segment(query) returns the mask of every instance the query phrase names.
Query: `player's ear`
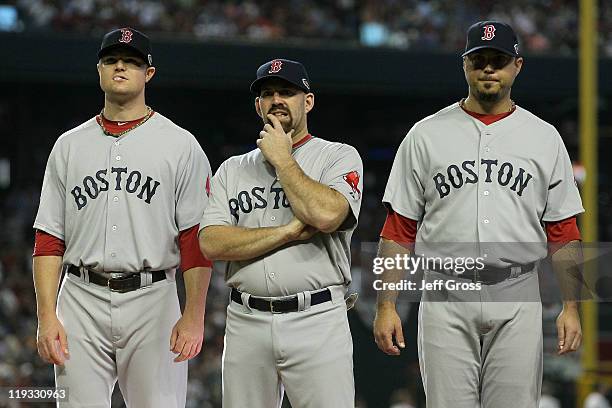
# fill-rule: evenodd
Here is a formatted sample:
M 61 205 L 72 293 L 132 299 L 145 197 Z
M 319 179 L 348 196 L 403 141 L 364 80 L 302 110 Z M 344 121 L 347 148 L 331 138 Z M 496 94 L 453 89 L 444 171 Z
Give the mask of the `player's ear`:
M 307 113 L 311 111 L 314 107 L 315 98 L 313 93 L 309 93 L 305 94 L 305 112 Z
M 517 57 L 514 62 L 516 69 L 517 69 L 516 74 L 517 75 L 518 75 L 522 68 L 524 61 L 525 60 L 521 57 Z
M 156 71 L 155 67 L 150 66 L 152 67 L 147 67 L 145 74 L 145 82 L 148 83 L 154 75 Z
M 257 115 L 263 119 L 263 117 L 260 104 L 260 98 L 258 97 L 256 97 L 254 101 L 255 108 Z

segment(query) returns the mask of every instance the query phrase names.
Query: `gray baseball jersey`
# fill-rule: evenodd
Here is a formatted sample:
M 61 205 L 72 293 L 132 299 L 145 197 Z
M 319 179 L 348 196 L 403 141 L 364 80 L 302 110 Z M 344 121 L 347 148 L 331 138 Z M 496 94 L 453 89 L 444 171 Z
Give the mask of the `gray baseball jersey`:
M 60 137 L 53 148 L 48 161 L 42 188 L 40 204 L 34 227 L 64 240 L 66 244 L 64 264 L 82 265 L 97 272 L 110 271 L 129 272 L 175 268 L 179 265 L 180 256 L 177 242 L 178 232 L 198 224 L 207 202 L 205 183 L 211 172 L 208 160 L 197 141 L 191 134 L 156 112 L 147 122 L 124 135 L 116 138 L 105 135 L 94 118 L 67 132 Z
M 228 307 L 223 359 L 223 406 L 228 408 L 243 407 L 263 408 L 280 406 L 284 388 L 292 405 L 303 407 L 354 407 L 352 343 L 344 299 L 346 287 L 350 281 L 350 240 L 359 215 L 362 186 L 362 163 L 358 152 L 351 146 L 308 136 L 292 150 L 294 158 L 307 176 L 340 192 L 351 206 L 348 217 L 338 230 L 332 233 L 318 233 L 308 240 L 290 243 L 253 260 L 224 264 L 227 284 L 243 292 L 243 296 L 273 297 L 297 294 L 299 307 L 297 312 L 278 314 L 250 309 L 247 297 L 241 306 L 232 300 Z M 266 162 L 260 150 L 256 149 L 244 155 L 233 157 L 225 161 L 212 179 L 210 204 L 205 211 L 200 228 L 212 225 L 228 225 L 252 228 L 285 225 L 293 219 L 293 213 L 272 166 Z M 332 295 L 332 301 L 310 306 L 311 293 L 328 287 Z
M 293 156 L 306 175 L 315 180 L 336 190 L 346 197 L 350 206 L 349 217 L 339 229 L 331 234 L 317 233 L 311 239 L 286 245 L 262 257 L 247 261 L 229 262 L 224 266 L 227 285 L 256 296 L 279 296 L 293 294 L 307 290 L 315 290 L 334 285 L 347 285 L 351 282 L 350 269 L 350 239 L 356 226 L 361 202 L 362 180 L 361 176 L 363 169 L 361 159 L 355 148 L 345 144 L 331 142 L 318 138 L 313 138 L 293 150 Z M 293 217 L 293 213 L 272 166 L 266 162 L 260 150 L 256 149 L 244 155 L 232 157 L 224 162 L 217 171 L 211 182 L 211 197 L 200 224 L 200 228 L 212 225 L 230 225 L 253 228 L 286 225 Z
M 562 139 L 554 127 L 527 111 L 519 107 L 509 116 L 488 126 L 466 112 L 456 103 L 415 124 L 401 144 L 394 161 L 384 195 L 383 202 L 405 217 L 419 221 L 415 251 L 428 244 L 438 242 L 472 243 L 477 242 L 502 243 L 507 242 L 546 243 L 546 234 L 541 222 L 562 220 L 583 211 L 570 160 Z M 521 254 L 521 262 L 525 263 L 544 258 L 547 254 L 546 245 L 529 247 L 530 255 Z M 487 262 L 499 266 L 508 266 L 507 257 L 502 260 L 489 257 Z
M 156 112 L 143 124 L 118 137 L 106 136 L 94 118 L 61 136 L 51 151 L 44 177 L 40 204 L 34 227 L 64 240 L 66 248 L 62 263 L 89 268 L 81 277 L 66 273 L 58 298 L 57 314 L 66 331 L 71 356 L 64 365 L 55 367 L 56 386 L 70 388 L 70 401 L 58 405 L 62 407 L 83 406 L 108 407 L 113 386 L 118 381 L 127 406 L 168 407 L 184 408 L 187 382 L 187 362 L 173 363 L 174 354 L 169 349 L 172 328 L 181 315 L 173 272 L 180 260 L 178 241 L 179 232 L 197 225 L 207 203 L 206 182 L 211 173 L 208 160 L 195 138 L 160 114 Z M 166 270 L 166 279 L 127 293 L 112 292 L 107 288 L 88 282 L 92 272 L 105 276 L 130 274 L 144 270 Z
M 519 246 L 523 251 L 512 251 L 513 247 L 494 245 L 500 251 L 486 258 L 485 264 L 504 268 L 515 263 L 525 264 L 547 256 L 546 237 L 542 222 L 563 220 L 583 211 L 570 160 L 562 140 L 555 128 L 519 106 L 507 117 L 488 125 L 471 116 L 456 103 L 414 125 L 400 146 L 390 174 L 383 201 L 399 214 L 418 221 L 415 252 L 428 255 L 458 257 L 454 243 L 472 244 L 478 252 L 483 243 L 544 243 L 540 245 Z M 479 291 L 424 291 L 419 313 L 418 351 L 428 407 L 453 406 L 464 408 L 484 405 L 505 408 L 520 406 L 537 406 L 542 374 L 542 332 L 537 273 L 527 273 L 492 285 L 486 285 Z M 423 278 L 428 282 L 454 280 L 467 285 L 471 280 L 426 270 Z M 511 302 L 489 302 L 504 297 Z M 518 295 L 525 296 L 528 302 L 519 301 Z

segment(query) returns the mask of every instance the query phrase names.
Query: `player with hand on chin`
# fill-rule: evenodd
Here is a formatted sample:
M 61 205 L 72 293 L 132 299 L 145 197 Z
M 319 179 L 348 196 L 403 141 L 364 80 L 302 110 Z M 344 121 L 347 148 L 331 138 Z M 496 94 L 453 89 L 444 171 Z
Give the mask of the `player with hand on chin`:
M 294 408 L 346 408 L 354 406 L 352 343 L 344 298 L 350 279 L 350 239 L 357 222 L 361 201 L 362 181 L 362 164 L 358 152 L 351 146 L 314 137 L 308 132 L 307 116 L 314 106 L 314 98 L 305 68 L 300 62 L 277 58 L 261 66 L 250 89 L 255 95 L 255 109 L 264 122 L 255 150 L 225 160 L 211 181 L 211 199 L 200 224 L 200 246 L 209 259 L 227 261 L 223 266 L 226 282 L 231 288 L 231 300 L 228 307 L 223 362 L 223 407 L 267 408 L 280 406 L 284 390 Z

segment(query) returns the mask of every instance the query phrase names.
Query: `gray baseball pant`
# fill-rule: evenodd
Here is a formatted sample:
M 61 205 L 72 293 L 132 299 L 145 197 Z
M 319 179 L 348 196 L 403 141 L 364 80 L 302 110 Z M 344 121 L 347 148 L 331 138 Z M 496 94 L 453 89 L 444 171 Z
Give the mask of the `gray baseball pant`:
M 428 408 L 536 408 L 539 402 L 542 377 L 542 314 L 537 273 L 532 272 L 492 285 L 483 285 L 481 291 L 424 291 L 420 307 L 418 322 L 418 347 L 420 364 Z M 470 281 L 433 272 L 425 272 L 425 280 L 431 282 L 439 279 L 466 282 Z

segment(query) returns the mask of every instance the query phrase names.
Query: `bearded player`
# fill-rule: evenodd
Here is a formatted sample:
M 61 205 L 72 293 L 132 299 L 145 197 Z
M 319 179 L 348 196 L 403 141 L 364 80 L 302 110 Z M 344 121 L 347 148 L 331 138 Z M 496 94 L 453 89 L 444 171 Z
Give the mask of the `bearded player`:
M 511 88 L 524 63 L 514 31 L 505 23 L 484 20 L 469 28 L 462 65 L 469 88 L 468 97 L 415 124 L 401 144 L 394 161 L 383 199 L 389 213 L 381 234 L 379 257 L 393 257 L 398 254 L 427 255 L 431 253 L 455 256 L 454 249 L 462 246 L 484 262 L 484 268 L 459 269 L 434 263 L 424 269 L 423 280 L 479 284 L 482 289 L 461 291 L 424 289 L 420 305 L 418 341 L 419 358 L 428 407 L 485 408 L 537 407 L 540 394 L 542 370 L 542 313 L 538 284 L 538 262 L 550 254 L 563 290 L 563 309 L 557 320 L 559 354 L 574 352 L 581 344 L 581 332 L 577 301 L 581 252 L 576 217 L 583 210 L 568 154 L 561 138 L 555 128 L 514 103 L 511 98 Z M 375 341 L 380 349 L 390 355 L 398 355 L 405 346 L 401 324 L 395 308 L 397 291 L 379 291 L 374 326 Z M 391 268 L 382 275 L 385 282 L 399 282 L 405 271 Z
M 358 153 L 352 146 L 315 137 L 308 132 L 307 114 L 314 108 L 314 94 L 304 66 L 296 61 L 276 59 L 260 66 L 250 90 L 256 95 L 255 108 L 264 123 L 254 151 L 225 160 L 212 179 L 210 204 L 205 211 L 200 227 L 201 248 L 209 259 L 227 261 L 223 268 L 227 284 L 232 288 L 228 309 L 223 360 L 223 406 L 227 408 L 267 408 L 280 406 L 285 391 L 294 408 L 354 408 L 352 345 L 344 296 L 350 280 L 350 238 L 356 226 L 361 202 L 362 180 L 362 163 Z

